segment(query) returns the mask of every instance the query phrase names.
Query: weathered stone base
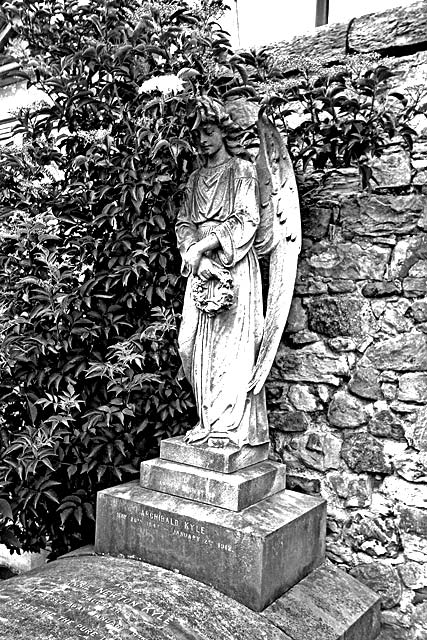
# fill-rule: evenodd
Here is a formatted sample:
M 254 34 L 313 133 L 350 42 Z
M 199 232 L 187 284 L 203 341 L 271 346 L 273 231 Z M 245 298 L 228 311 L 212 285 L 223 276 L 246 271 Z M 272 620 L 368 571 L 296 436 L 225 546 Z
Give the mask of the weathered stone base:
M 142 462 L 140 469 L 140 487 L 220 507 L 234 511 L 239 511 L 274 494 L 284 490 L 286 486 L 286 466 L 272 461 L 267 461 L 255 464 L 233 473 L 221 473 L 156 458 L 152 460 Z
M 373 592 L 339 570 L 321 566 L 262 613 L 255 613 L 212 588 L 173 572 L 134 560 L 88 555 L 88 549 L 72 553 L 42 568 L 0 583 L 0 637 L 4 640 L 201 640 L 374 640 L 378 629 L 379 598 Z
M 158 566 L 176 570 L 215 588 L 256 611 L 262 610 L 307 575 L 324 560 L 326 502 L 321 499 L 289 491 L 282 491 L 238 513 L 143 488 L 135 482 L 102 491 L 98 495 L 98 505 L 95 549 L 98 553 L 134 557 Z
M 294 640 L 373 640 L 380 631 L 380 599 L 379 595 L 349 575 L 334 567 L 325 565 L 316 569 L 284 595 L 263 611 L 263 615 L 277 627 L 285 632 Z
M 268 459 L 269 443 L 257 446 L 245 446 L 241 448 L 231 445 L 224 447 L 211 447 L 206 444 L 200 445 L 188 444 L 184 442 L 184 435 L 162 440 L 160 446 L 160 458 L 162 459 L 202 468 L 223 473 L 232 473 L 246 467 Z

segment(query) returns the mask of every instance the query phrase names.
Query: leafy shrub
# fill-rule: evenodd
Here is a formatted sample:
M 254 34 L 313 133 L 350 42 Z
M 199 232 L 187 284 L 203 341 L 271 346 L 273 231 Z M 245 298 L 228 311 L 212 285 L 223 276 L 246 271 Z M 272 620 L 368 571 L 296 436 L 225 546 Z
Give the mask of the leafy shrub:
M 50 546 L 53 556 L 92 539 L 95 495 L 97 490 L 136 477 L 140 461 L 156 454 L 160 439 L 182 433 L 195 419 L 193 396 L 181 373 L 176 343 L 176 327 L 182 303 L 183 286 L 174 235 L 174 222 L 185 185 L 196 156 L 188 123 L 197 113 L 196 97 L 211 96 L 225 100 L 243 96 L 277 112 L 278 121 L 287 131 L 296 166 L 323 172 L 331 166 L 361 166 L 363 170 L 395 131 L 405 136 L 401 121 L 394 121 L 377 100 L 388 74 L 377 65 L 368 69 L 358 80 L 346 69 L 311 76 L 306 70 L 290 81 L 286 63 L 272 64 L 266 52 L 232 52 L 226 35 L 214 21 L 222 1 L 204 0 L 201 9 L 190 9 L 185 1 L 144 2 L 135 8 L 134 0 L 10 0 L 1 5 L 20 36 L 12 44 L 13 53 L 20 56 L 28 82 L 43 90 L 47 99 L 18 112 L 23 145 L 0 150 L 0 171 L 3 195 L 0 214 L 0 497 L 5 510 L 0 516 L 7 525 L 7 545 L 32 551 Z M 243 143 L 250 146 L 254 138 L 251 128 L 241 134 Z M 298 123 L 291 126 L 289 117 L 296 112 Z
M 256 55 L 250 54 L 249 59 L 253 70 L 250 76 L 260 92 L 264 93 L 268 102 L 276 107 L 276 114 L 288 136 L 288 144 L 297 170 L 308 173 L 320 186 L 327 172 L 336 169 L 354 167 L 359 170 L 364 188 L 372 186 L 372 165 L 375 159 L 379 158 L 393 139 L 398 140 L 410 150 L 416 133 L 410 126 L 410 121 L 416 114 L 426 110 L 422 105 L 425 90 L 402 93 L 393 88 L 393 72 L 389 61 L 375 53 L 346 56 L 333 62 L 320 56 L 309 57 L 275 54 L 263 50 Z
M 54 555 L 93 537 L 95 493 L 100 489 L 136 476 L 140 461 L 155 454 L 161 438 L 182 433 L 194 416 L 193 395 L 181 374 L 176 342 L 176 323 L 181 305 L 183 286 L 174 233 L 174 220 L 195 154 L 186 120 L 191 110 L 191 97 L 209 89 L 215 96 L 242 82 L 230 59 L 227 41 L 213 18 L 220 3 L 206 3 L 202 10 L 191 10 L 182 2 L 143 3 L 136 11 L 130 1 L 76 0 L 70 2 L 19 0 L 2 5 L 19 32 L 26 77 L 46 93 L 46 100 L 18 113 L 23 147 L 3 148 L 0 159 L 0 177 L 3 187 L 0 237 L 1 367 L 0 379 L 1 443 L 0 472 L 1 496 L 10 502 L 15 520 L 14 531 L 24 549 L 35 550 L 50 544 Z

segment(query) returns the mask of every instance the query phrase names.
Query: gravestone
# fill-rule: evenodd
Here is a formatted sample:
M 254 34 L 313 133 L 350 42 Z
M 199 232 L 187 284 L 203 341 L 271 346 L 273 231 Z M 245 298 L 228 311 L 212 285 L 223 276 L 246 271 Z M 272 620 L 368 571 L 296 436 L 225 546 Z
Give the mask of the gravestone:
M 233 446 L 218 448 L 206 445 L 184 444 L 182 436 L 161 442 L 160 458 L 141 463 L 140 481 L 117 486 L 100 492 L 98 498 L 95 548 L 97 552 L 114 556 L 123 555 L 180 572 L 217 589 L 256 611 L 261 611 L 306 576 L 324 561 L 326 504 L 323 499 L 286 490 L 285 466 L 268 460 L 268 448 L 264 445 L 240 450 Z
M 332 567 L 322 566 L 314 571 L 262 613 L 256 613 L 214 589 L 177 573 L 131 559 L 96 556 L 90 548 L 76 554 L 69 554 L 56 561 L 0 583 L 0 640 L 131 640 L 310 640 L 372 640 L 379 630 L 379 597 L 352 577 Z

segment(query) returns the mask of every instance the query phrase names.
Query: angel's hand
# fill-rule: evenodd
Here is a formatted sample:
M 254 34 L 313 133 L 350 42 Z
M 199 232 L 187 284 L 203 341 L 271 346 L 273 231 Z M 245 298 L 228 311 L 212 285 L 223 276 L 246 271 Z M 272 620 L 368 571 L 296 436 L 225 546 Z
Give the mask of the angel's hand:
M 220 267 L 213 262 L 209 257 L 203 256 L 200 261 L 198 269 L 197 274 L 202 280 L 206 281 L 213 278 L 219 278 Z
M 201 259 L 202 259 L 203 253 L 198 246 L 198 243 L 197 243 L 190 246 L 186 252 L 183 259 L 185 264 L 189 269 L 194 276 L 197 273 Z

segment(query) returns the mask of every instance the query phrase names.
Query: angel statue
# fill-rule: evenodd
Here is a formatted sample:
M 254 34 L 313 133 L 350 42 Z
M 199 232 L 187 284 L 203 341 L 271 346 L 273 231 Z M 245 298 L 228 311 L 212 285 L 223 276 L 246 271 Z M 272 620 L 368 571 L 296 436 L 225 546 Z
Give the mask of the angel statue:
M 219 103 L 204 97 L 200 102 L 195 129 L 205 164 L 190 175 L 184 202 L 177 219 L 176 236 L 182 259 L 182 274 L 188 278 L 179 337 L 179 349 L 184 371 L 194 390 L 200 422 L 184 436 L 187 443 L 220 447 L 231 445 L 239 447 L 261 445 L 269 441 L 264 385 L 273 362 L 285 325 L 291 302 L 301 241 L 299 205 L 294 173 L 285 144 L 275 125 L 262 112 L 258 118 L 259 152 L 255 163 L 232 154 L 226 136 L 236 125 L 228 111 Z M 268 299 L 264 319 L 259 257 L 268 254 L 270 258 Z

